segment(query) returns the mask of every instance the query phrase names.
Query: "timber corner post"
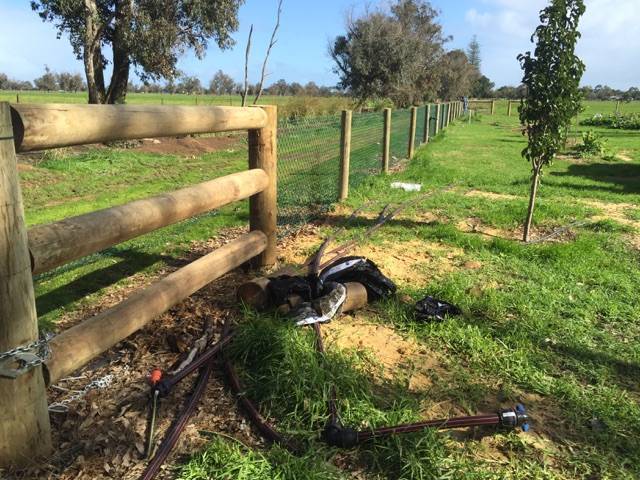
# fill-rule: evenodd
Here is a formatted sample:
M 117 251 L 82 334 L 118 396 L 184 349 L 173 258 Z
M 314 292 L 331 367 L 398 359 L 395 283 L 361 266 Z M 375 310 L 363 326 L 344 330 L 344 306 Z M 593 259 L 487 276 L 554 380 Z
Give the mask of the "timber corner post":
M 384 118 L 383 143 L 382 168 L 383 173 L 387 174 L 389 170 L 390 151 L 391 135 L 391 126 L 392 112 L 391 108 L 384 108 Z
M 342 201 L 347 199 L 349 191 L 350 161 L 351 140 L 352 122 L 352 111 L 343 109 L 341 119 L 341 130 L 340 153 L 340 157 L 339 192 L 339 200 Z
M 256 268 L 273 266 L 277 259 L 276 251 L 277 237 L 277 137 L 278 123 L 277 106 L 273 105 L 254 107 L 263 109 L 267 115 L 267 123 L 264 128 L 248 130 L 249 160 L 249 168 L 254 169 L 258 168 L 264 170 L 270 180 L 267 188 L 261 192 L 250 197 L 250 231 L 260 230 L 267 236 L 267 245 L 264 251 L 255 258 L 252 263 Z
M 38 340 L 38 326 L 24 212 L 18 175 L 10 106 L 8 102 L 0 102 L 0 337 L 0 353 Z M 42 366 L 38 365 L 15 378 L 0 378 L 0 468 L 14 466 L 19 467 L 28 465 L 49 454 L 51 450 L 51 434 L 44 378 L 42 374 Z
M 407 157 L 410 161 L 413 157 L 415 152 L 415 140 L 417 124 L 417 107 L 412 106 L 410 110 L 410 120 L 409 135 L 408 144 Z

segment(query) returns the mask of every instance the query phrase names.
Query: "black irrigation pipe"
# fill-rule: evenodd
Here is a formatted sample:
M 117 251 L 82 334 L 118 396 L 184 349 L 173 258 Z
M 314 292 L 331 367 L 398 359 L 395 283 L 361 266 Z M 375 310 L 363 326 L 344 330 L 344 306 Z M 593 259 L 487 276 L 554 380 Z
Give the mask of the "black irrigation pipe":
M 209 358 L 209 361 L 201 370 L 194 390 L 187 403 L 170 428 L 162 442 L 156 454 L 148 465 L 139 480 L 149 480 L 153 479 L 171 452 L 185 427 L 189 419 L 192 415 L 204 392 L 212 371 L 214 360 Z
M 245 412 L 249 419 L 264 438 L 271 442 L 281 445 L 294 454 L 299 451 L 299 447 L 288 439 L 268 422 L 260 413 L 256 405 L 247 397 L 242 385 L 239 377 L 231 361 L 227 355 L 223 353 L 223 366 L 232 391 L 236 397 L 238 402 Z M 223 336 L 233 335 L 231 328 L 231 320 L 228 318 L 225 324 Z

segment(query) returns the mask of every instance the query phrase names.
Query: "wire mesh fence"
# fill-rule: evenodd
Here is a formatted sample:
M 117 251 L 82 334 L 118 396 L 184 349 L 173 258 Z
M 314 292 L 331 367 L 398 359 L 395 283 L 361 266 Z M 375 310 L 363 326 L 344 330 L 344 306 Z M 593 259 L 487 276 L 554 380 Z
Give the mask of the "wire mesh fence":
M 280 120 L 278 129 L 278 220 L 282 235 L 302 224 L 309 222 L 325 213 L 338 199 L 340 191 L 339 183 L 341 166 L 340 153 L 341 115 L 333 115 Z M 372 175 L 380 174 L 382 167 L 384 132 L 384 112 L 353 113 L 351 128 L 351 147 L 349 177 L 349 188 L 355 188 Z M 407 157 L 410 138 L 411 109 L 392 110 L 390 133 L 390 152 L 389 167 L 392 168 Z M 426 128 L 430 139 L 436 136 L 436 123 L 440 124 L 438 131 L 445 127 L 449 108 L 446 104 L 440 104 L 440 114 L 436 122 L 437 112 L 436 105 L 418 107 L 415 136 L 411 140 L 416 148 L 423 143 Z
M 296 225 L 304 223 L 325 212 L 338 197 L 338 184 L 340 148 L 341 118 L 337 115 L 320 117 L 308 117 L 280 122 L 278 129 L 278 196 L 279 222 L 283 225 Z
M 354 188 L 361 184 L 368 176 L 377 174 L 381 172 L 383 143 L 383 135 L 384 121 L 382 112 L 373 112 L 369 113 L 354 114 L 352 121 L 351 153 L 350 162 L 350 177 L 349 184 L 350 188 Z

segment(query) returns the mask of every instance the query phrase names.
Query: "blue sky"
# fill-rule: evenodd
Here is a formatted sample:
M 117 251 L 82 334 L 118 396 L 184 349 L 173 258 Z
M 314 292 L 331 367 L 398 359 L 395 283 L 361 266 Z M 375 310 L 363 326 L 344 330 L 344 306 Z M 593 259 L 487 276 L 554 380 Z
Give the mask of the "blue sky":
M 516 58 L 517 54 L 531 48 L 529 38 L 538 22 L 537 13 L 546 4 L 546 0 L 432 0 L 432 4 L 441 11 L 440 19 L 446 34 L 454 36 L 447 48 L 464 48 L 476 33 L 482 46 L 483 72 L 499 86 L 519 83 L 521 73 Z M 327 50 L 328 41 L 344 31 L 344 19 L 349 11 L 362 12 L 366 5 L 389 4 L 384 0 L 380 3 L 349 0 L 284 0 L 281 30 L 270 60 L 268 83 L 282 78 L 303 83 L 312 80 L 319 84 L 332 85 L 337 82 Z M 595 85 L 601 83 L 624 89 L 640 83 L 640 0 L 586 0 L 587 11 L 581 26 L 583 36 L 577 51 L 588 67 L 582 83 Z M 67 39 L 56 39 L 56 31 L 52 24 L 45 24 L 31 11 L 28 0 L 0 0 L 0 71 L 14 78 L 29 80 L 40 75 L 46 63 L 55 71 L 83 72 L 81 62 L 75 60 Z M 240 80 L 242 76 L 245 43 L 250 25 L 254 24 L 253 50 L 250 65 L 251 81 L 257 81 L 262 60 L 273 25 L 277 0 L 246 0 L 240 11 L 240 29 L 234 36 L 238 44 L 230 51 L 221 52 L 214 45 L 210 48 L 202 61 L 189 54 L 180 59 L 179 66 L 185 73 L 198 76 L 205 84 L 219 68 Z

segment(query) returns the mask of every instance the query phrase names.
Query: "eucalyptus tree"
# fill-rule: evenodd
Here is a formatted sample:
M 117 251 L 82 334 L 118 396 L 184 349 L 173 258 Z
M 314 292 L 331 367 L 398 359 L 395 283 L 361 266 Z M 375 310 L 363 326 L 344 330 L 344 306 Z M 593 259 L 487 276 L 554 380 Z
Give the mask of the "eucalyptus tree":
M 234 44 L 231 34 L 238 29 L 238 9 L 244 0 L 31 0 L 32 9 L 44 20 L 54 23 L 58 31 L 58 37 L 68 35 L 76 57 L 83 61 L 90 103 L 120 103 L 125 100 L 130 71 L 134 69 L 144 82 L 161 78 L 172 79 L 178 75 L 177 65 L 178 57 L 187 50 L 193 50 L 198 58 L 203 58 L 209 42 L 213 40 L 219 48 L 224 49 Z M 105 68 L 108 63 L 112 63 L 112 73 L 109 82 L 105 82 Z M 112 52 L 112 59 L 107 59 L 104 52 L 110 48 Z

